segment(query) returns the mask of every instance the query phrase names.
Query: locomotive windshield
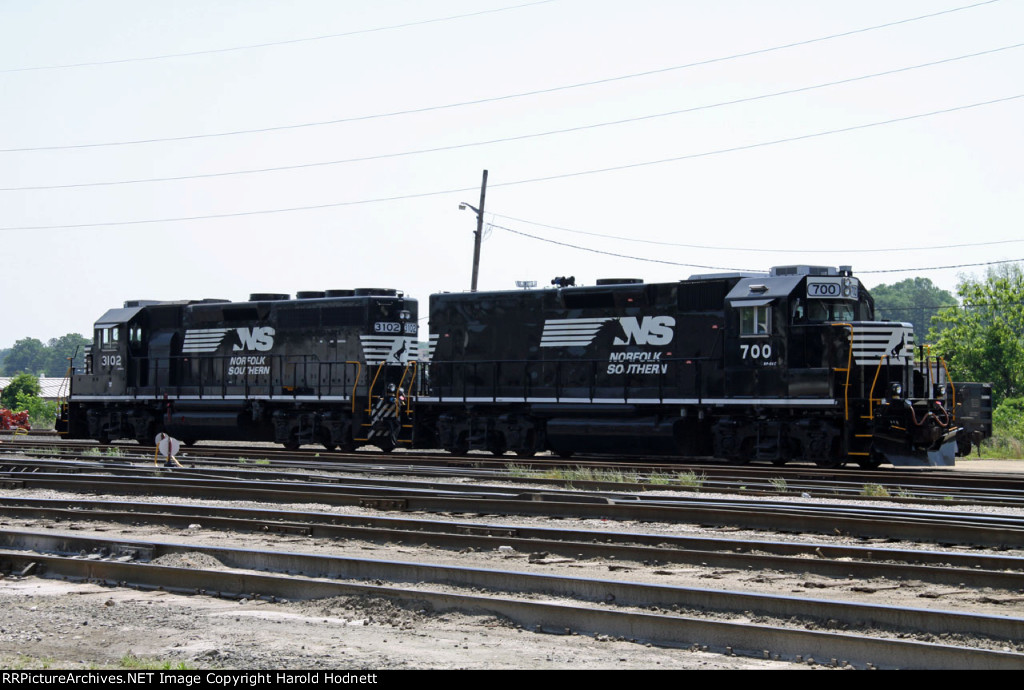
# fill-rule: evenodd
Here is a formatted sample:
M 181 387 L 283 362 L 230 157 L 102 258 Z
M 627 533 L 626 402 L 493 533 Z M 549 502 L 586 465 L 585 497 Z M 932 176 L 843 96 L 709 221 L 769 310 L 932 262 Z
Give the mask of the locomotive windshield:
M 804 301 L 798 298 L 793 301 L 792 316 L 793 323 L 809 323 L 844 322 L 872 320 L 866 305 L 860 302 L 845 300 L 828 300 L 816 299 Z
M 808 307 L 808 321 L 851 321 L 855 320 L 855 313 L 856 303 L 845 301 L 814 300 L 809 302 Z

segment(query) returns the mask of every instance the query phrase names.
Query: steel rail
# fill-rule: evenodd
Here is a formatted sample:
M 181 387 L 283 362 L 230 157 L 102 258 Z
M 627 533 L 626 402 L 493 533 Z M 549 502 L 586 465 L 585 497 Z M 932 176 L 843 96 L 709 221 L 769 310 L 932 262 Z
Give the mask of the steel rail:
M 320 502 L 336 505 L 361 505 L 389 510 L 588 517 L 608 519 L 675 522 L 684 521 L 702 524 L 804 532 L 815 531 L 869 537 L 883 537 L 1019 549 L 1024 543 L 1024 519 L 1013 516 L 899 509 L 877 509 L 751 501 L 729 501 L 692 498 L 673 500 L 663 497 L 644 500 L 628 495 L 583 494 L 569 491 L 536 492 L 505 488 L 465 487 L 448 484 L 441 490 L 394 489 L 386 486 L 268 482 L 207 481 L 166 476 L 110 478 L 102 475 L 30 473 L 0 473 L 0 490 L 33 487 L 107 494 L 158 493 L 217 499 L 305 502 Z
M 721 508 L 747 508 L 752 501 L 687 496 L 655 495 L 649 493 L 629 494 L 618 492 L 585 492 L 551 490 L 535 493 L 505 486 L 471 485 L 365 478 L 359 479 L 288 474 L 275 475 L 282 481 L 267 482 L 263 473 L 229 473 L 232 477 L 224 478 L 210 473 L 176 469 L 170 472 L 162 468 L 136 468 L 120 466 L 105 466 L 98 475 L 95 468 L 76 466 L 70 474 L 38 472 L 30 472 L 27 476 L 40 481 L 59 481 L 62 476 L 71 480 L 89 473 L 90 477 L 117 478 L 127 484 L 153 481 L 155 486 L 184 485 L 221 487 L 227 490 L 248 488 L 256 491 L 267 486 L 283 492 L 305 491 L 311 488 L 374 493 L 408 491 L 411 495 L 422 494 L 489 497 L 506 499 L 526 496 L 531 500 L 553 500 L 658 506 L 680 506 L 711 505 Z M 951 511 L 934 511 L 904 507 L 898 509 L 836 504 L 827 505 L 763 500 L 756 501 L 760 509 L 796 513 L 870 516 L 899 514 L 903 519 L 946 523 L 1002 526 L 1012 528 L 1024 527 L 1024 517 Z M 11 478 L 23 476 L 17 472 L 0 473 Z M 244 477 L 251 481 L 244 481 L 234 477 Z
M 84 502 L 67 509 L 67 501 L 56 499 L 23 499 L 0 496 L 0 514 L 16 518 L 160 525 L 183 528 L 200 521 L 204 528 L 259 533 L 299 534 L 313 538 L 350 539 L 392 543 L 415 542 L 439 548 L 493 550 L 506 545 L 522 553 L 543 551 L 573 558 L 610 558 L 650 563 L 677 563 L 710 567 L 755 568 L 839 578 L 868 578 L 909 579 L 938 584 L 1024 590 L 1024 559 L 1011 556 L 912 551 L 877 548 L 733 540 L 475 524 L 359 517 L 320 513 L 271 512 L 253 509 L 137 503 Z
M 698 487 L 693 480 L 678 482 L 686 491 L 718 491 L 751 495 L 781 495 L 804 494 L 814 497 L 834 498 L 843 495 L 869 501 L 897 503 L 937 503 L 943 505 L 1024 505 L 1024 475 L 969 474 L 945 472 L 884 472 L 826 471 L 807 468 L 781 468 L 767 469 L 702 466 Z M 479 478 L 508 479 L 509 468 L 514 465 L 521 470 L 512 480 L 523 484 L 571 483 L 574 487 L 592 490 L 632 490 L 674 488 L 669 475 L 685 471 L 681 465 L 643 465 L 606 462 L 574 464 L 572 472 L 588 468 L 599 474 L 611 475 L 616 469 L 635 475 L 639 481 L 632 483 L 592 480 L 562 480 L 541 476 L 522 476 L 521 467 L 567 467 L 565 461 L 499 462 L 483 460 L 409 453 L 391 457 L 361 453 L 345 454 L 351 461 L 311 459 L 311 453 L 272 451 L 273 455 L 305 458 L 301 460 L 287 459 L 261 460 L 276 469 L 361 473 L 399 473 L 420 476 L 473 476 Z M 179 458 L 192 466 L 214 465 L 218 467 L 255 461 L 238 456 L 238 450 L 251 451 L 255 449 L 243 448 L 225 453 L 219 446 L 201 449 L 209 455 L 182 454 Z M 154 454 L 134 452 L 120 456 L 103 457 L 61 454 L 63 458 L 84 461 L 149 463 Z M 21 447 L 25 454 L 36 456 L 44 446 L 26 441 Z M 884 489 L 887 496 L 865 496 L 867 485 Z M 259 449 L 252 456 L 272 456 Z M 111 446 L 136 450 L 139 446 Z M 695 472 L 694 466 L 685 466 L 687 472 Z M 322 451 L 329 457 L 336 455 Z
M 911 640 L 718 621 L 709 618 L 619 610 L 623 606 L 676 607 L 729 612 L 745 611 L 791 619 L 798 616 L 812 622 L 824 618 L 853 625 L 891 628 L 897 635 L 954 633 L 992 638 L 993 644 L 1004 647 L 1024 636 L 1024 620 L 921 609 L 910 609 L 730 592 L 465 568 L 288 553 L 275 553 L 175 544 L 84 539 L 79 536 L 0 532 L 0 543 L 8 549 L 0 559 L 19 563 L 43 563 L 48 573 L 150 585 L 187 592 L 213 591 L 247 594 L 255 592 L 301 599 L 337 595 L 356 585 L 310 579 L 319 578 L 392 581 L 491 590 L 492 596 L 479 597 L 432 591 L 424 585 L 411 589 L 383 587 L 367 590 L 409 601 L 429 600 L 438 595 L 456 598 L 455 607 L 509 615 L 523 623 L 523 605 L 544 607 L 539 620 L 524 622 L 551 626 L 552 604 L 504 599 L 498 592 L 527 592 L 544 596 L 561 596 L 586 602 L 584 606 L 555 605 L 566 617 L 556 622 L 592 633 L 619 634 L 660 643 L 708 643 L 755 651 L 767 649 L 784 654 L 802 654 L 819 658 L 838 657 L 867 663 L 915 668 L 1024 668 L 1024 653 L 917 642 Z M 168 553 L 205 553 L 230 568 L 263 569 L 292 573 L 290 578 L 275 578 L 260 574 L 186 569 L 25 553 L 26 549 L 61 552 L 104 549 L 125 559 L 128 555 L 152 559 Z M 615 608 L 600 606 L 614 600 Z

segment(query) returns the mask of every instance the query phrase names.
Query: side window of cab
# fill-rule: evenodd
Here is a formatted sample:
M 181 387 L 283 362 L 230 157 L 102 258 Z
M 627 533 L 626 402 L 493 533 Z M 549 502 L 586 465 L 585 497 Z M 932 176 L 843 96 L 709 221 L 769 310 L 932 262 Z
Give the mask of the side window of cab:
M 761 337 L 770 335 L 771 331 L 771 305 L 760 305 L 740 308 L 740 333 L 741 337 Z

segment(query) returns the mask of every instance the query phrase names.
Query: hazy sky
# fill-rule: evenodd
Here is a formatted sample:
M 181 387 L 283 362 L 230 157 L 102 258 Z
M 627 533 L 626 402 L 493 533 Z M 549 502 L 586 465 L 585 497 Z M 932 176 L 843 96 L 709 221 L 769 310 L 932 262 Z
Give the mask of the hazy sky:
M 512 289 L 516 280 L 572 275 L 586 285 L 604 276 L 670 281 L 722 269 L 763 270 L 776 264 L 849 264 L 868 287 L 921 275 L 952 291 L 959 273 L 984 274 L 985 267 L 907 270 L 1024 258 L 1024 46 L 1024 0 L 774 0 L 429 0 L 160 0 L 0 0 L 0 284 L 3 288 L 0 348 L 28 335 L 45 340 L 72 331 L 88 335 L 96 317 L 127 299 L 247 298 L 248 293 L 391 286 L 419 298 L 423 315 L 429 293 L 469 289 L 475 216 L 458 202 L 478 205 L 481 172 L 489 169 L 480 289 Z

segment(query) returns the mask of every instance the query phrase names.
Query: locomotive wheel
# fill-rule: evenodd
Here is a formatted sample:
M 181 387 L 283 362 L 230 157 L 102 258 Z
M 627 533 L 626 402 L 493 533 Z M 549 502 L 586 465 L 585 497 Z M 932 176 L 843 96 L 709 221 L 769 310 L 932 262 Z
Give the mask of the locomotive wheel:
M 333 451 L 337 448 L 337 444 L 333 443 L 331 436 L 330 431 L 323 429 L 320 434 L 320 441 L 324 448 L 328 451 Z
M 529 458 L 535 456 L 535 451 L 527 449 L 521 449 L 515 451 L 516 456 L 522 458 Z
M 463 433 L 458 436 L 457 442 L 453 446 L 445 449 L 454 456 L 464 456 L 468 453 L 469 447 L 467 435 Z
M 846 464 L 844 460 L 832 458 L 815 459 L 815 465 L 820 468 L 825 469 L 834 469 L 843 467 Z
M 488 441 L 487 450 L 495 456 L 503 456 L 508 449 L 503 436 L 499 437 L 493 437 Z
M 882 464 L 883 460 L 880 458 L 870 457 L 872 458 L 858 460 L 857 462 L 858 466 L 862 469 L 869 470 L 873 470 L 878 468 Z

